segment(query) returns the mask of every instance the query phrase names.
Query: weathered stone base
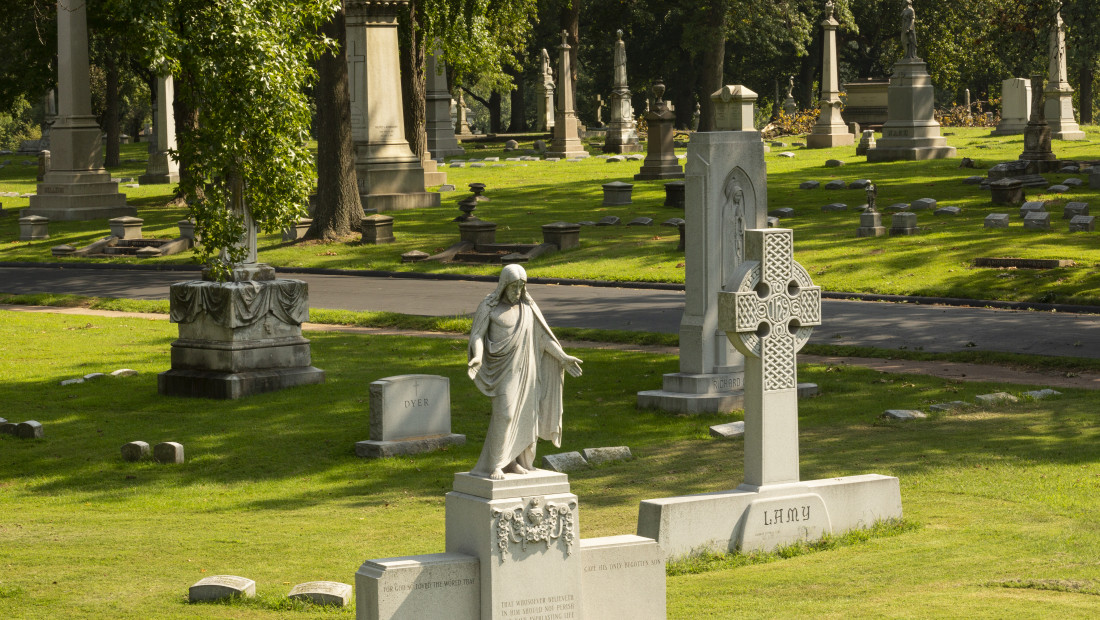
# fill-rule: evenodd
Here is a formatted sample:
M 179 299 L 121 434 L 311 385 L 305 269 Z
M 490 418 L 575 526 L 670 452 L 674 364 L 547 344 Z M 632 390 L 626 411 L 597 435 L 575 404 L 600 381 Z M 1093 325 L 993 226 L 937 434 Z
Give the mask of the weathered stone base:
M 144 174 L 138 177 L 138 181 L 139 185 L 172 184 L 179 183 L 179 173 L 168 173 L 166 174 Z
M 1015 120 L 1002 120 L 991 133 L 992 136 L 1017 135 L 1023 133 L 1027 126 L 1027 119 L 1017 119 Z
M 439 207 L 441 203 L 440 194 L 433 192 L 420 192 L 416 193 L 396 194 L 377 194 L 369 195 L 360 194 L 364 209 L 372 209 L 377 212 L 405 210 L 419 208 Z
M 822 148 L 829 148 L 837 146 L 853 146 L 855 143 L 855 136 L 842 126 L 840 131 L 832 133 L 811 133 L 806 137 L 807 148 L 815 149 Z
M 703 551 L 715 552 L 769 550 L 801 540 L 815 540 L 826 534 L 866 528 L 881 520 L 902 517 L 902 509 L 899 482 L 897 478 L 873 474 L 860 475 L 755 488 L 744 485 L 731 491 L 641 501 L 639 510 L 638 535 L 656 540 L 667 558 L 676 558 Z
M 683 414 L 727 412 L 743 408 L 744 403 L 743 380 L 743 372 L 725 372 L 705 374 L 679 373 L 668 373 L 663 376 L 662 390 L 641 391 L 637 395 L 637 406 L 641 409 L 655 409 Z
M 356 455 L 363 458 L 384 458 L 401 455 L 409 455 L 440 450 L 448 446 L 460 446 L 466 444 L 466 435 L 450 434 L 390 441 L 379 441 L 369 440 L 356 442 L 355 447 Z
M 956 148 L 951 146 L 931 147 L 918 147 L 884 148 L 880 146 L 873 149 L 867 149 L 867 162 L 882 162 L 904 160 L 926 160 L 948 158 L 953 158 L 956 154 Z
M 238 372 L 228 372 L 176 369 L 163 372 L 158 375 L 158 391 L 161 395 L 220 399 L 236 399 L 260 393 L 276 391 L 291 387 L 323 383 L 325 375 L 323 370 L 310 366 L 303 368 L 285 368 Z
M 876 226 L 874 227 L 861 227 L 857 229 L 857 237 L 875 237 L 887 235 L 887 229 L 883 226 Z
M 125 206 L 85 206 L 61 207 L 38 206 L 22 210 L 20 216 L 25 217 L 34 215 L 45 217 L 52 221 L 84 221 L 102 219 L 108 219 L 125 216 L 137 216 L 137 211 L 135 207 Z M 120 194 L 123 198 L 122 202 L 125 203 L 125 196 Z
M 682 179 L 686 177 L 681 167 L 677 166 L 678 170 L 667 169 L 656 171 L 651 170 L 646 172 L 643 167 L 643 171 L 635 175 L 633 180 L 653 180 L 676 179 Z

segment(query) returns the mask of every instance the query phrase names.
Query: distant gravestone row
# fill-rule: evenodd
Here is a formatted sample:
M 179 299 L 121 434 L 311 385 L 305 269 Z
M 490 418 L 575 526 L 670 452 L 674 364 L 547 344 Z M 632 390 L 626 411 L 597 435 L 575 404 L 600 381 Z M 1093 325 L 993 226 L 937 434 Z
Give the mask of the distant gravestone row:
M 6 434 L 21 439 L 40 439 L 44 437 L 44 430 L 42 424 L 34 420 L 30 420 L 19 423 L 9 422 L 5 418 L 0 418 L 0 434 Z
M 623 446 L 616 447 L 586 448 L 581 452 L 574 451 L 542 456 L 544 467 L 555 472 L 565 472 L 588 467 L 592 465 L 600 465 L 605 463 L 632 459 L 632 455 L 629 447 Z
M 930 413 L 950 413 L 983 407 L 993 407 L 1003 404 L 1019 403 L 1020 397 L 1004 392 L 995 392 L 987 394 L 977 395 L 974 403 L 959 400 L 929 405 Z M 900 421 L 908 421 L 928 418 L 929 414 L 923 411 L 914 409 L 888 409 L 882 414 L 882 418 Z M 1056 396 L 1061 396 L 1061 392 L 1048 388 L 1038 390 L 1028 391 L 1021 393 L 1024 398 L 1032 400 L 1042 400 Z
M 247 578 L 231 575 L 217 575 L 201 579 L 189 588 L 188 599 L 190 603 L 218 601 L 236 598 L 255 598 L 255 581 Z M 352 599 L 352 585 L 343 583 L 330 581 L 314 581 L 299 584 L 293 587 L 287 595 L 288 599 L 309 601 L 317 605 L 329 605 L 344 608 Z
M 155 462 L 166 464 L 184 464 L 185 458 L 184 446 L 177 442 L 163 442 L 156 445 L 150 450 L 149 443 L 142 441 L 133 441 L 121 446 L 121 455 L 124 460 L 130 462 L 138 462 L 151 456 Z

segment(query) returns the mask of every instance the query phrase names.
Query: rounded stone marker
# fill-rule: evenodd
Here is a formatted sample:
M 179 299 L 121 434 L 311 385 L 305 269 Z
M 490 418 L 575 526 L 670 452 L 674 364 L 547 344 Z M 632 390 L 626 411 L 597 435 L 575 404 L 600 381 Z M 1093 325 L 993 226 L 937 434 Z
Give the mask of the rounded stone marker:
M 153 456 L 154 460 L 160 463 L 172 463 L 176 464 L 184 462 L 184 448 L 181 443 L 173 442 L 163 442 L 153 447 Z
M 197 582 L 189 588 L 189 602 L 214 601 L 236 597 L 250 598 L 255 596 L 255 581 L 238 576 L 226 575 L 218 575 L 205 578 Z
M 15 435 L 18 424 L 12 422 L 8 422 L 0 422 L 0 434 L 6 434 L 14 436 Z
M 314 581 L 295 585 L 287 596 L 292 599 L 308 600 L 318 605 L 334 605 L 340 607 L 344 607 L 350 602 L 352 594 L 352 586 L 341 582 L 325 581 Z
M 140 441 L 134 441 L 126 444 L 121 447 L 121 453 L 122 457 L 125 461 L 134 462 L 138 461 L 148 456 L 150 452 L 150 448 L 147 442 Z
M 21 439 L 35 439 L 42 438 L 44 434 L 43 427 L 39 422 L 32 420 L 19 423 L 15 429 L 15 436 Z

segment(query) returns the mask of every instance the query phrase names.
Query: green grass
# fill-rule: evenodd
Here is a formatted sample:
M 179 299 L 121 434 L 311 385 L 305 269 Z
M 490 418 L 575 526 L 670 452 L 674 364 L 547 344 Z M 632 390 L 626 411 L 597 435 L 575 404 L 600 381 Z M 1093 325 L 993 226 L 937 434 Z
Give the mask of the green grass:
M 156 395 L 156 373 L 166 369 L 175 327 L 165 321 L 0 312 L 0 398 L 7 419 L 37 419 L 45 425 L 45 439 L 27 442 L 0 435 L 0 618 L 267 618 L 352 617 L 353 612 L 289 606 L 280 601 L 294 584 L 308 580 L 350 581 L 365 559 L 443 551 L 445 494 L 454 473 L 473 466 L 484 438 L 490 404 L 465 376 L 465 340 L 310 333 L 314 364 L 327 372 L 327 383 L 229 402 L 167 398 Z M 801 475 L 805 480 L 870 472 L 900 477 L 906 526 L 804 549 L 754 564 L 719 558 L 689 573 L 668 578 L 669 618 L 930 616 L 1023 617 L 1086 617 L 1096 614 L 1100 528 L 1095 499 L 1100 491 L 1100 393 L 1068 389 L 1058 398 L 948 414 L 913 423 L 890 423 L 877 417 L 885 408 L 917 408 L 997 390 L 1018 393 L 1033 386 L 972 384 L 915 375 L 878 384 L 879 372 L 803 364 L 799 379 L 820 384 L 823 395 L 800 403 Z M 730 489 L 742 478 L 742 443 L 709 438 L 708 425 L 741 418 L 739 413 L 682 417 L 635 409 L 635 393 L 659 385 L 661 374 L 677 369 L 676 356 L 584 349 L 585 376 L 566 379 L 563 450 L 628 444 L 636 458 L 570 474 L 572 489 L 581 499 L 583 537 L 633 533 L 641 499 Z M 352 443 L 369 436 L 369 382 L 385 376 L 421 371 L 451 379 L 453 428 L 469 437 L 467 446 L 411 457 L 366 462 L 353 456 Z M 221 605 L 188 605 L 186 587 L 213 574 L 238 574 L 255 579 L 260 600 Z M 132 440 L 182 442 L 188 461 L 177 466 L 122 462 L 118 447 Z M 141 374 L 60 387 L 62 379 L 125 367 Z
M 1095 201 L 1096 191 L 1084 186 L 1062 195 L 1043 195 L 1031 190 L 1028 197 L 1051 199 L 1054 231 L 1026 232 L 1015 215 L 1009 230 L 984 230 L 981 222 L 988 213 L 1016 211 L 990 202 L 989 193 L 961 181 L 1000 161 L 1016 159 L 1022 148 L 1022 136 L 988 137 L 988 129 L 944 128 L 949 144 L 958 147 L 958 159 L 870 164 L 855 157 L 851 147 L 815 150 L 777 146 L 767 155 L 769 208 L 792 206 L 797 215 L 782 222 L 796 231 L 796 257 L 825 290 L 865 293 L 904 294 L 1042 302 L 1100 304 L 1100 250 L 1091 234 L 1069 234 L 1060 216 L 1061 205 L 1070 200 Z M 613 214 L 626 221 L 644 215 L 660 222 L 683 213 L 663 206 L 663 181 L 635 181 L 634 205 L 602 207 L 600 184 L 615 180 L 632 181 L 640 162 L 607 163 L 592 157 L 582 162 L 501 162 L 502 167 L 444 169 L 458 191 L 444 193 L 441 208 L 394 212 L 396 243 L 366 247 L 355 242 L 284 244 L 276 233 L 261 237 L 261 259 L 277 266 L 483 274 L 497 273 L 498 267 L 400 263 L 400 254 L 414 249 L 433 253 L 457 241 L 457 230 L 450 220 L 458 214 L 456 201 L 468 194 L 464 186 L 473 181 L 486 182 L 491 201 L 479 205 L 476 215 L 499 224 L 497 241 L 524 243 L 541 242 L 541 225 L 555 221 L 595 220 Z M 619 226 L 583 228 L 580 247 L 538 259 L 526 267 L 531 276 L 624 281 L 683 282 L 683 258 L 675 228 Z M 936 216 L 924 211 L 917 216 L 924 231 L 919 236 L 856 239 L 857 212 L 823 213 L 819 207 L 837 201 L 856 207 L 865 201 L 863 190 L 798 190 L 799 183 L 810 178 L 824 182 L 833 179 L 871 178 L 878 185 L 880 206 L 927 197 L 962 208 L 960 216 Z M 53 261 L 48 248 L 63 242 L 81 246 L 107 234 L 104 222 L 51 224 L 51 240 L 18 243 L 15 218 L 0 219 L 0 261 Z M 139 208 L 147 236 L 175 236 L 175 222 L 185 216 L 181 208 L 164 206 L 171 198 L 168 185 L 124 189 Z M 971 268 L 971 259 L 989 256 L 1073 259 L 1079 266 L 1050 270 L 1012 270 Z M 1062 159 L 1100 159 L 1100 128 L 1086 127 L 1090 141 L 1055 143 L 1055 153 Z M 32 192 L 34 167 L 14 164 L 0 170 L 0 190 Z M 499 146 L 469 145 L 467 157 L 508 156 Z M 146 145 L 125 145 L 124 158 L 140 158 Z M 191 252 L 146 262 L 181 263 L 191 260 Z M 137 177 L 142 166 L 128 164 L 112 174 Z M 26 206 L 26 199 L 4 199 L 5 210 Z M 850 162 L 842 168 L 826 168 L 823 163 L 832 157 Z M 961 156 L 976 160 L 977 170 L 958 168 Z M 1051 182 L 1082 175 L 1050 174 Z M 777 156 L 784 149 L 797 153 L 792 160 Z M 139 259 L 112 259 L 132 263 Z

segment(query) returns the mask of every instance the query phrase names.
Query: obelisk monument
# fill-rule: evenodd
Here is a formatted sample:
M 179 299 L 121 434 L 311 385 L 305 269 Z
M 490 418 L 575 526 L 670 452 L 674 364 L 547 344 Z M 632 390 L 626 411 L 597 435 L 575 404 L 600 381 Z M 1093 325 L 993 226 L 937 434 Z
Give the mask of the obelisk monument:
M 854 135 L 848 130 L 840 111 L 843 104 L 839 96 L 839 86 L 837 62 L 836 33 L 839 23 L 833 15 L 834 4 L 831 0 L 826 1 L 826 16 L 822 24 L 823 36 L 822 84 L 819 105 L 820 113 L 812 132 L 807 137 L 807 148 L 827 148 L 837 146 L 848 146 L 854 144 Z

